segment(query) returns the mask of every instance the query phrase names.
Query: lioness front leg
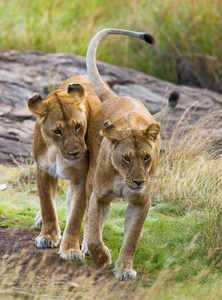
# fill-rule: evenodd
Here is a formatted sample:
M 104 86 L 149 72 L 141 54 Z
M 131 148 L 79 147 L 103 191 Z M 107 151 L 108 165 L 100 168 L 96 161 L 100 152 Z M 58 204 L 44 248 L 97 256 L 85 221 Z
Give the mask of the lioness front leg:
M 137 272 L 132 269 L 133 261 L 137 245 L 142 229 L 145 220 L 150 206 L 150 200 L 144 204 L 134 205 L 131 201 L 127 208 L 126 216 L 125 221 L 125 227 L 123 244 L 120 253 L 119 257 L 115 264 L 114 273 L 116 277 L 121 280 L 136 279 Z
M 89 252 L 87 244 L 88 238 L 88 220 L 89 204 L 90 198 L 93 190 L 93 186 L 92 182 L 93 182 L 94 173 L 93 168 L 89 168 L 88 175 L 87 173 L 86 188 L 86 203 L 85 220 L 84 228 L 83 239 L 81 248 L 82 252 L 86 255 L 89 255 Z
M 67 198 L 66 202 L 67 206 L 67 224 L 63 236 L 62 242 L 61 242 L 59 254 L 64 259 L 76 260 L 80 260 L 84 259 L 85 255 L 80 249 L 79 243 L 79 239 L 82 221 L 84 216 L 86 206 L 85 185 L 83 182 L 77 185 L 71 182 L 70 183 L 69 188 L 67 194 Z
M 58 188 L 58 179 L 53 177 L 41 170 L 37 169 L 37 182 L 38 190 L 40 201 L 41 209 L 42 223 L 42 227 L 39 236 L 35 239 L 35 243 L 38 248 L 43 248 L 50 247 L 52 248 L 57 247 L 61 240 L 60 229 L 58 223 L 58 219 L 55 207 L 54 199 L 53 199 Z
M 85 255 L 90 255 L 90 253 L 88 249 L 87 243 L 89 234 L 89 223 L 88 216 L 89 212 L 89 208 L 90 207 L 86 208 L 85 217 L 84 234 L 82 244 L 82 251 L 83 251 Z M 109 212 L 109 207 L 103 210 L 101 225 L 101 232 L 102 232 L 106 222 Z M 108 251 L 111 252 L 111 250 Z
M 37 212 L 34 222 L 35 220 L 35 225 L 36 227 L 41 229 L 42 227 L 42 217 L 41 210 L 39 210 L 38 213 Z M 53 193 L 52 197 L 53 195 L 53 200 L 56 207 L 56 204 L 57 196 L 59 189 L 59 185 L 57 185 L 57 188 L 53 189 Z
M 41 210 L 39 210 L 38 213 L 37 212 L 34 222 L 35 220 L 35 225 L 36 227 L 41 229 L 42 227 L 42 217 Z
M 92 259 L 95 264 L 99 267 L 108 267 L 111 263 L 111 258 L 110 251 L 104 244 L 102 240 L 102 232 L 104 225 L 105 221 L 107 217 L 110 206 L 111 199 L 107 200 L 105 196 L 104 199 L 98 199 L 93 191 L 90 201 L 88 216 L 88 224 L 89 222 L 88 231 L 88 248 Z
M 86 255 L 89 255 L 89 252 L 87 244 L 88 238 L 88 207 L 86 207 L 85 216 L 85 221 L 84 228 L 83 239 L 81 247 L 82 252 Z M 87 202 L 87 206 L 89 205 Z

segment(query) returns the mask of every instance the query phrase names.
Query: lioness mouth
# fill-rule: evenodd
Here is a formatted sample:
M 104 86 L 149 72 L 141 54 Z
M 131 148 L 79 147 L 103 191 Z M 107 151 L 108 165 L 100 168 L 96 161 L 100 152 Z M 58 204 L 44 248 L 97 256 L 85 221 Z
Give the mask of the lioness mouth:
M 69 157 L 65 156 L 64 158 L 68 161 L 71 162 L 69 161 L 73 161 L 79 158 L 80 157 L 76 157 L 76 155 L 70 155 Z
M 135 191 L 139 191 L 143 189 L 143 187 L 130 187 L 131 190 Z

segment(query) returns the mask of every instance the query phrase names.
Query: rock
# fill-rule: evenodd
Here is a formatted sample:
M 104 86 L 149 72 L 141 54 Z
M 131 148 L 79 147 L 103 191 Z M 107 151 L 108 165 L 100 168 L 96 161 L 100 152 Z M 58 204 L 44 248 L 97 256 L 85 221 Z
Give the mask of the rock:
M 7 189 L 8 184 L 6 183 L 2 184 L 0 184 L 0 191 L 3 191 Z
M 20 164 L 29 162 L 32 148 L 33 131 L 35 122 L 35 117 L 31 115 L 28 109 L 27 104 L 28 99 L 37 91 L 43 98 L 52 90 L 59 87 L 62 82 L 68 77 L 79 74 L 86 74 L 85 58 L 79 56 L 67 54 L 47 54 L 35 52 L 30 52 L 4 51 L 0 53 L 0 86 L 1 90 L 0 99 L 0 163 L 5 163 L 12 164 L 16 162 Z M 183 125 L 190 129 L 195 122 L 203 115 L 216 108 L 220 117 L 222 114 L 222 95 L 212 91 L 199 88 L 194 88 L 186 86 L 180 86 L 164 81 L 158 79 L 149 75 L 133 70 L 110 65 L 102 62 L 98 62 L 98 67 L 101 75 L 110 85 L 113 91 L 118 95 L 130 95 L 141 100 L 152 114 L 158 111 L 163 107 L 167 100 L 169 93 L 173 90 L 179 91 L 181 95 L 179 103 L 171 117 L 168 121 L 163 120 L 164 128 L 162 131 L 162 146 L 166 145 L 178 121 L 184 112 L 190 107 L 189 111 L 190 115 L 190 125 Z M 215 147 L 220 148 L 222 141 L 222 127 L 220 123 L 215 134 Z

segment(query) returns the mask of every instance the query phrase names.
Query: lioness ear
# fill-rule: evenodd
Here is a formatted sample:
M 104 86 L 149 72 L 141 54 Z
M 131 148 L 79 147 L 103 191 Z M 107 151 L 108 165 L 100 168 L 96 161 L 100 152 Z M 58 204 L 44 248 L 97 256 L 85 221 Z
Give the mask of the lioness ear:
M 47 113 L 47 108 L 46 101 L 43 100 L 41 96 L 37 93 L 35 93 L 28 101 L 28 106 L 30 111 L 34 114 L 38 116 L 43 115 Z
M 112 140 L 112 141 L 116 141 L 121 139 L 121 135 L 119 131 L 116 130 L 116 127 L 107 120 L 107 121 L 104 122 L 102 126 L 101 135 L 106 137 Z
M 145 135 L 150 138 L 150 139 L 154 141 L 156 140 L 158 135 L 160 131 L 160 124 L 156 122 L 151 124 L 150 124 L 146 131 L 145 130 Z
M 82 85 L 78 84 L 69 84 L 68 86 L 67 93 L 77 102 L 81 102 L 83 99 L 85 95 L 85 91 Z

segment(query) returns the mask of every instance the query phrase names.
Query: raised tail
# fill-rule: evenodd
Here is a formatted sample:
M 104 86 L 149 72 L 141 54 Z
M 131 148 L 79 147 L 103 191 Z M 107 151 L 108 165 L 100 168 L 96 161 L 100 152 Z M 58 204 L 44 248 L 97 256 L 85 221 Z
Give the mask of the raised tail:
M 165 116 L 171 113 L 176 106 L 179 100 L 180 96 L 179 92 L 175 91 L 172 91 L 170 95 L 168 100 L 168 104 L 159 112 L 153 115 L 154 119 L 159 122 Z
M 98 71 L 96 64 L 96 53 L 98 45 L 102 38 L 107 35 L 111 34 L 115 34 L 131 36 L 141 39 L 150 44 L 154 44 L 155 40 L 152 36 L 146 33 L 137 32 L 119 29 L 116 29 L 111 28 L 107 29 L 104 29 L 100 31 L 94 36 L 89 45 L 86 58 L 86 62 L 88 74 L 91 82 L 94 89 L 101 101 L 103 101 L 111 97 L 116 97 L 115 93 L 110 90 L 105 84 L 102 79 Z

